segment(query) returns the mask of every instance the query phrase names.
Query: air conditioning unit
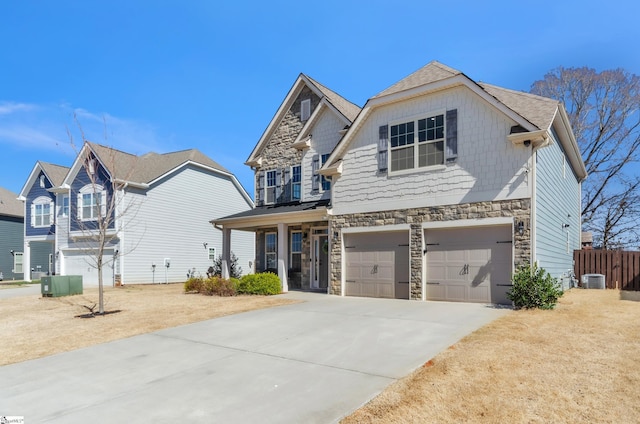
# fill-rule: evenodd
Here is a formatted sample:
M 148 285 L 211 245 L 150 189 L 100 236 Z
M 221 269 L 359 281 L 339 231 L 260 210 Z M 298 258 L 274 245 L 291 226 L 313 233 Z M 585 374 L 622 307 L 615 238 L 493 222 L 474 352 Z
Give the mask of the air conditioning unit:
M 599 274 L 584 274 L 581 279 L 582 283 L 582 287 L 588 289 L 606 289 L 605 275 Z

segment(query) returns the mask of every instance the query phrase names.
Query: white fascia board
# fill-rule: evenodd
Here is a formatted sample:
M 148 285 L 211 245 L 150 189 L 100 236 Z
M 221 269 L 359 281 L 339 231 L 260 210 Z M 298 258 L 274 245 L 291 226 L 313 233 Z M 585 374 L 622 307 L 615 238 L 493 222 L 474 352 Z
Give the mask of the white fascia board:
M 341 175 L 343 170 L 343 161 L 339 159 L 336 163 L 330 166 L 324 166 L 317 172 L 321 175 L 326 176 L 332 176 Z
M 574 170 L 580 181 L 582 181 L 587 178 L 587 171 L 578 145 L 570 125 L 569 118 L 563 106 L 559 105 L 558 110 L 554 118 L 553 123 L 559 131 L 558 133 L 560 140 L 558 140 L 562 145 L 567 156 Z
M 544 130 L 539 130 L 524 132 L 510 134 L 506 137 L 510 141 L 515 145 L 522 145 L 526 141 L 530 141 L 534 147 L 544 147 L 548 145 L 552 139 L 551 135 L 547 129 L 542 129 Z
M 36 162 L 27 180 L 21 190 L 18 199 L 23 200 L 25 200 L 29 190 L 34 183 L 36 178 L 37 172 L 38 169 L 43 170 L 43 169 L 39 162 Z
M 289 91 L 287 95 L 274 115 L 272 119 L 248 158 L 245 163 L 248 165 L 256 160 L 262 147 L 270 138 L 273 132 L 276 129 L 304 86 L 305 85 L 322 99 L 323 95 L 314 84 L 309 81 L 304 74 L 300 74 Z
M 221 226 L 230 229 L 249 229 L 268 226 L 274 226 L 279 223 L 292 224 L 298 223 L 328 220 L 328 214 L 326 209 L 321 208 L 311 211 L 301 211 L 281 213 L 276 213 L 257 216 L 211 220 L 210 222 L 215 226 Z

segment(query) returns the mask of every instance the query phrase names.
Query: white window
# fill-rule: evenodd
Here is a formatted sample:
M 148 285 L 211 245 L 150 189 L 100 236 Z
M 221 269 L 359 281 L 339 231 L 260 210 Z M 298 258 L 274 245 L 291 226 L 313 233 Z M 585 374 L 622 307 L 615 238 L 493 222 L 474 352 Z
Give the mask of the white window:
M 208 256 L 209 260 L 214 261 L 215 261 L 216 257 L 216 249 L 213 247 L 209 247 L 208 250 Z
M 295 231 L 291 233 L 290 248 L 290 268 L 295 271 L 301 271 L 301 267 L 302 261 L 301 257 L 302 255 L 302 242 L 303 236 L 301 231 Z
M 277 233 L 265 233 L 265 259 L 266 269 L 277 270 Z
M 300 118 L 301 116 L 301 121 L 305 121 L 309 119 L 311 111 L 311 101 L 310 99 L 306 99 L 301 101 L 301 113 Z
M 322 177 L 321 175 L 321 185 L 322 191 L 326 191 L 330 190 L 331 186 L 331 181 L 328 179 L 323 175 Z M 324 165 L 324 164 L 328 159 L 330 155 L 331 154 L 322 154 L 321 157 L 321 162 L 320 166 Z
M 301 172 L 301 167 L 302 166 L 298 165 L 291 168 L 291 200 L 301 200 L 301 183 L 302 179 Z
M 390 172 L 444 164 L 445 154 L 445 124 L 444 113 L 394 125 L 390 125 Z
M 69 216 L 69 196 L 67 195 L 63 195 L 62 197 L 61 214 L 62 216 L 67 217 Z
M 22 273 L 24 273 L 23 266 L 23 252 L 14 252 L 13 255 L 14 263 L 12 272 L 17 274 Z
M 93 221 L 106 216 L 106 192 L 101 185 L 93 185 L 89 184 L 82 188 L 78 194 L 78 201 L 77 205 L 78 215 L 78 219 L 84 221 Z
M 276 191 L 276 182 L 277 178 L 276 174 L 276 170 L 266 171 L 266 180 L 265 193 L 266 191 L 265 199 L 265 203 L 270 204 L 275 203 Z
M 54 220 L 53 217 L 54 205 L 51 199 L 47 196 L 40 196 L 34 200 L 31 206 L 31 227 L 48 227 L 52 225 Z

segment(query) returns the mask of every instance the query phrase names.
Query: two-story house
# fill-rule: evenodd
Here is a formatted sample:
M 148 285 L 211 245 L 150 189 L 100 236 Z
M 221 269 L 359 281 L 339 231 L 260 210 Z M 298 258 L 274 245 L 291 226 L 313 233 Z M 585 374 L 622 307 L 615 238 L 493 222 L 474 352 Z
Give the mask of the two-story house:
M 70 168 L 37 162 L 20 195 L 25 204 L 25 234 L 24 269 L 33 269 L 34 247 L 39 243 L 48 245 L 49 266 L 42 272 L 65 275 L 82 275 L 84 285 L 98 285 L 98 260 L 102 261 L 102 284 L 183 282 L 191 273 L 204 275 L 218 255 L 222 254 L 222 232 L 212 229 L 208 221 L 211 215 L 220 216 L 251 209 L 254 203 L 233 174 L 197 150 L 187 150 L 163 154 L 150 153 L 138 156 L 86 141 Z M 234 252 L 244 273 L 252 272 L 254 257 L 254 239 L 250 233 L 235 234 L 230 250 Z
M 362 110 L 342 128 L 332 134 L 338 141 L 318 169 L 302 160 L 302 175 L 318 175 L 330 183 L 329 203 L 322 212 L 327 244 L 320 247 L 328 261 L 320 266 L 329 274 L 328 294 L 411 299 L 509 303 L 506 295 L 516 265 L 536 262 L 558 278 L 572 268 L 573 249 L 580 249 L 580 191 L 586 172 L 563 105 L 554 100 L 476 82 L 459 71 L 434 61 L 369 99 Z M 217 220 L 217 224 L 235 229 L 239 225 L 256 230 L 257 256 L 278 265 L 279 277 L 286 278 L 280 266 L 292 264 L 293 232 L 300 231 L 313 242 L 314 227 L 306 228 L 277 215 L 277 207 L 259 214 L 259 219 L 245 215 Z M 256 197 L 274 186 L 277 193 L 281 179 L 262 185 L 260 179 L 272 166 L 264 167 L 256 160 L 270 156 L 271 144 L 258 144 L 248 163 L 257 169 Z M 278 155 L 295 152 L 308 135 L 310 149 L 319 130 L 305 126 L 293 139 L 277 138 Z M 301 249 L 313 265 L 315 246 L 312 242 Z M 278 113 L 268 128 L 279 127 L 285 120 Z M 261 220 L 270 220 L 271 230 L 261 226 Z M 297 112 L 291 105 L 283 104 L 285 109 Z M 276 234 L 270 244 L 268 234 Z M 288 244 L 280 238 L 289 235 Z
M 359 112 L 360 108 L 304 74 L 300 74 L 286 96 L 274 117 L 246 161 L 255 171 L 255 209 L 212 221 L 217 226 L 226 230 L 241 230 L 255 232 L 256 248 L 256 271 L 273 271 L 279 275 L 285 287 L 327 290 L 329 281 L 329 207 L 331 196 L 331 181 L 318 172 Z
M 22 203 L 17 199 L 18 195 L 4 188 L 0 187 L 0 280 L 14 280 L 23 278 L 22 256 L 24 235 L 24 227 L 23 223 L 24 219 L 24 215 Z

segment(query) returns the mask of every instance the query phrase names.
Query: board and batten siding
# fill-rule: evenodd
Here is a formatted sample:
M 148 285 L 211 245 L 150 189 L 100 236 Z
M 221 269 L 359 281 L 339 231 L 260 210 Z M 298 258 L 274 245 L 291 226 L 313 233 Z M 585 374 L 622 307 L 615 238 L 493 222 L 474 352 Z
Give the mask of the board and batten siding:
M 167 272 L 167 281 L 172 282 L 186 281 L 188 272 L 194 268 L 196 273 L 204 276 L 211 263 L 208 258 L 208 247 L 216 248 L 216 257 L 222 253 L 222 232 L 212 226 L 210 220 L 250 209 L 250 205 L 238 190 L 229 177 L 213 173 L 194 166 L 187 166 L 158 181 L 145 191 L 127 190 L 121 207 L 130 209 L 119 218 L 123 220 L 120 263 L 123 283 L 157 283 L 165 281 L 164 258 L 170 258 L 170 266 Z M 254 233 L 237 231 L 232 234 L 232 250 L 245 274 L 251 272 L 249 264 L 254 262 Z M 156 265 L 154 274 L 152 264 Z
M 14 257 L 11 253 L 11 249 L 15 252 L 23 252 L 24 246 L 24 233 L 23 218 L 10 216 L 0 216 L 0 270 L 5 280 L 20 279 L 24 278 L 24 273 L 13 273 Z
M 536 165 L 536 172 L 535 215 L 536 219 L 535 244 L 535 259 L 540 267 L 544 268 L 550 273 L 552 277 L 559 278 L 569 270 L 573 268 L 573 250 L 580 249 L 581 221 L 581 211 L 580 184 L 569 163 L 555 133 L 552 132 L 554 139 L 551 144 L 538 150 L 535 155 Z M 563 228 L 566 223 L 570 227 Z
M 515 123 L 466 87 L 460 87 L 377 108 L 371 113 L 356 134 L 343 158 L 343 172 L 338 179 L 334 179 L 332 203 L 335 214 L 358 213 L 475 202 L 526 198 L 530 197 L 527 164 L 531 151 L 521 146 L 515 146 L 506 139 L 510 129 Z M 427 117 L 457 108 L 457 137 L 458 155 L 455 162 L 429 169 L 418 169 L 408 173 L 396 174 L 378 173 L 377 151 L 380 126 L 398 123 L 418 117 Z
M 25 237 L 38 236 L 52 236 L 55 232 L 55 224 L 52 222 L 50 226 L 46 227 L 39 227 L 35 228 L 31 226 L 31 216 L 32 212 L 31 208 L 33 201 L 40 197 L 48 197 L 55 205 L 55 195 L 47 190 L 52 188 L 52 184 L 46 176 L 43 171 L 40 171 L 27 194 L 25 204 L 25 217 L 24 221 L 25 225 Z M 40 180 L 44 175 L 44 187 L 40 187 Z M 42 239 L 42 237 L 38 237 L 38 239 Z
M 302 189 L 303 193 L 302 198 L 303 201 L 315 201 L 323 199 L 327 199 L 331 197 L 330 191 L 323 192 L 319 183 L 320 190 L 316 191 L 312 191 L 313 165 L 314 156 L 320 158 L 322 155 L 331 153 L 342 136 L 339 131 L 343 129 L 345 125 L 344 122 L 337 117 L 334 112 L 324 107 L 321 113 L 311 131 L 312 135 L 310 148 L 304 152 L 302 164 Z

